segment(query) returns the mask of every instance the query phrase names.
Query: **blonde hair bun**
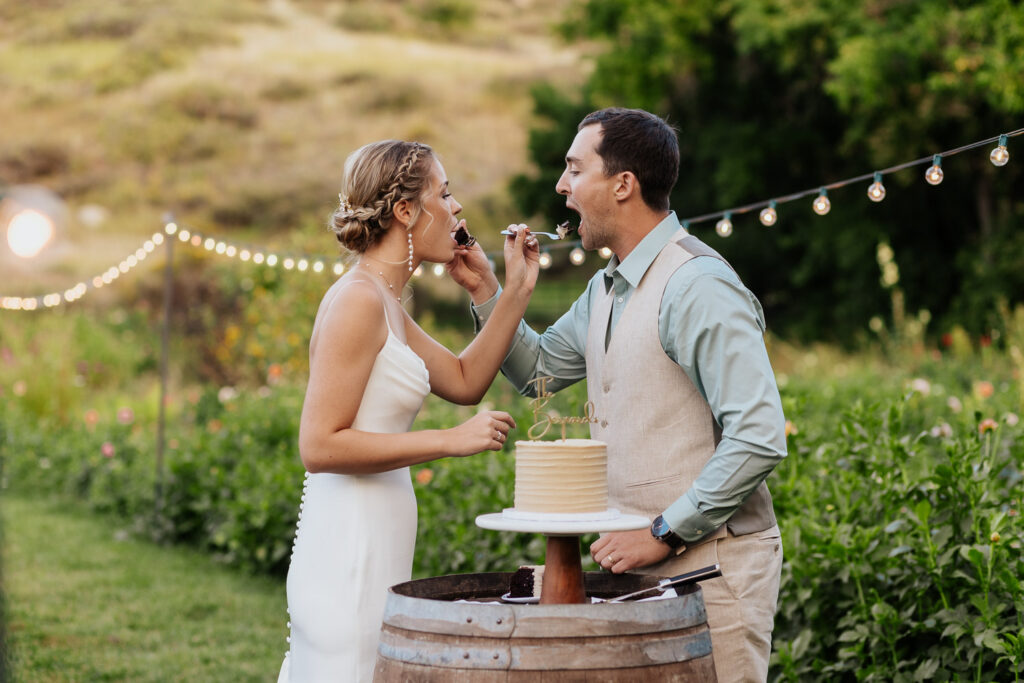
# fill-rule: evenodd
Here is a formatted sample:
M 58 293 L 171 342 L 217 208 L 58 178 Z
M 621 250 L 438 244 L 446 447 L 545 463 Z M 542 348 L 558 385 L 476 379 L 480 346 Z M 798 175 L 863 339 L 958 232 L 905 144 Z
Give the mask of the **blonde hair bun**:
M 392 140 L 384 140 L 364 145 L 346 158 L 338 208 L 333 212 L 329 225 L 341 245 L 350 251 L 361 253 L 381 239 L 391 225 L 395 205 L 403 199 L 417 204 L 426 190 L 434 151 L 423 143 Z

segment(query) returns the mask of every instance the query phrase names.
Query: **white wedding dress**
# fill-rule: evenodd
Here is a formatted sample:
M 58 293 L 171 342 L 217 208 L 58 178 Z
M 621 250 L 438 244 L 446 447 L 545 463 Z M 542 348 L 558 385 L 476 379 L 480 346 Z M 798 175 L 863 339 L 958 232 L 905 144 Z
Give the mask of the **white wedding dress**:
M 410 580 L 417 525 L 416 501 L 408 467 L 371 475 L 307 474 L 287 582 L 290 646 L 280 671 L 278 683 L 368 682 L 372 679 L 387 590 L 392 585 Z M 352 428 L 368 432 L 395 433 L 408 431 L 430 389 L 427 367 L 408 345 L 398 340 L 388 323 L 388 338 L 377 356 Z

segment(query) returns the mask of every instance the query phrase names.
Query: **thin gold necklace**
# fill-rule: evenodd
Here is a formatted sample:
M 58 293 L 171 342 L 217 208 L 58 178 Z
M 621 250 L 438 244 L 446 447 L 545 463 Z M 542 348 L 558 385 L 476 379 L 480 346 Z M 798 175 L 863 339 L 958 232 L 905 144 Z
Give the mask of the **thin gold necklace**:
M 376 270 L 377 273 L 389 288 L 391 290 L 392 294 L 398 303 L 401 304 L 401 296 L 395 295 L 395 291 L 393 286 L 383 273 L 382 271 Z M 366 263 L 362 261 L 360 263 L 369 269 L 371 267 Z

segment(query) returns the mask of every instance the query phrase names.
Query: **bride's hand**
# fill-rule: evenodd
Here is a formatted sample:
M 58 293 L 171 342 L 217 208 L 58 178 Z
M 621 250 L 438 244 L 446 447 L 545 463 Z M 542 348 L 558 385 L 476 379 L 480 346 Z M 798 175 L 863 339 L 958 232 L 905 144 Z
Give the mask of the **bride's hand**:
M 504 247 L 505 269 L 505 286 L 508 290 L 525 292 L 528 296 L 532 293 L 538 277 L 540 249 L 537 238 L 529 233 L 529 228 L 525 224 L 509 225 L 509 230 L 516 234 L 507 236 Z
M 515 427 L 515 422 L 511 415 L 502 411 L 487 410 L 479 413 L 464 423 L 451 429 L 454 439 L 452 456 L 461 457 L 475 454 L 487 450 L 500 450 L 507 439 L 508 432 Z
M 486 255 L 478 242 L 470 247 L 460 246 L 456 248 L 454 256 L 445 266 L 449 274 L 455 282 L 464 288 L 473 297 L 474 301 L 483 301 L 491 297 L 497 291 L 498 283 Z M 462 220 L 459 225 L 464 226 L 466 221 Z

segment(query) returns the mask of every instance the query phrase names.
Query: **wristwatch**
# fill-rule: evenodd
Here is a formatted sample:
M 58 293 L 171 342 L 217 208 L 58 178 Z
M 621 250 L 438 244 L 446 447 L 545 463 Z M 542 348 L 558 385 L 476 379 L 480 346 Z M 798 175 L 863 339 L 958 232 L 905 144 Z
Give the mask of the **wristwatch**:
M 655 519 L 651 526 L 651 533 L 654 538 L 664 543 L 674 550 L 678 550 L 684 547 L 685 542 L 671 527 L 660 514 Z

